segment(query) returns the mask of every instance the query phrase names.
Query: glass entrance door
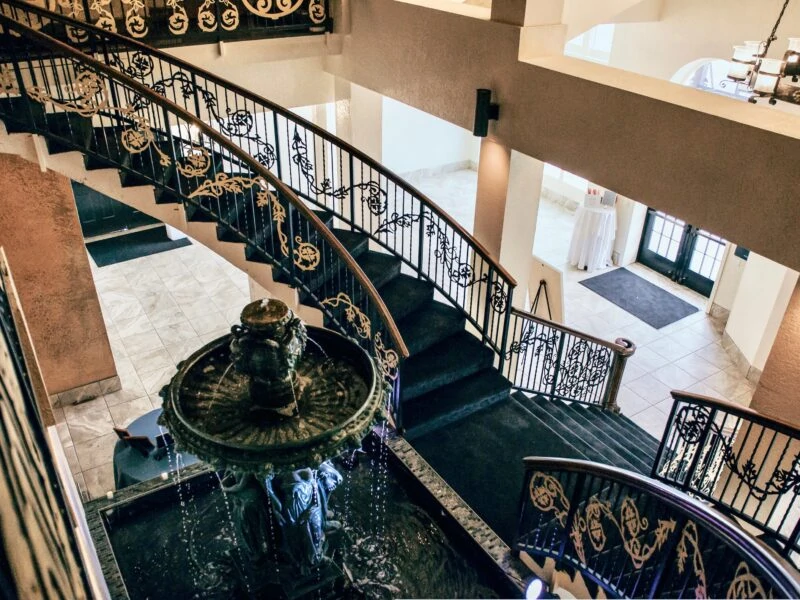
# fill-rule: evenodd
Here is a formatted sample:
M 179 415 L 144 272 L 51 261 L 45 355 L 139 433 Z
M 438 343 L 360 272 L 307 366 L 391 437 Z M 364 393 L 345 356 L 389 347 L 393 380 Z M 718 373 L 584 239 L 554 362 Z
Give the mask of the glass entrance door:
M 722 262 L 726 241 L 722 238 L 660 211 L 648 209 L 638 257 L 638 261 L 707 297 L 711 292 Z

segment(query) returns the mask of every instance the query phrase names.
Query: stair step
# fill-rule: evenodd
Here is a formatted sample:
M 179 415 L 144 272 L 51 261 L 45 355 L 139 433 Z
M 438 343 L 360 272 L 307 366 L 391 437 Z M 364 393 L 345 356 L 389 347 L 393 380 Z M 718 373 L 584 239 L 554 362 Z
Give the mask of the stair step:
M 493 360 L 493 352 L 473 335 L 464 330 L 407 359 L 401 367 L 401 401 L 406 402 L 450 383 L 469 376 L 478 371 L 491 367 Z
M 555 430 L 563 437 L 575 445 L 593 460 L 616 466 L 637 472 L 642 472 L 647 469 L 643 462 L 602 433 L 593 428 L 589 429 L 572 413 L 566 404 L 558 400 L 552 400 L 532 398 L 524 394 L 514 396 L 520 403 L 542 419 L 551 424 L 551 428 Z
M 0 98 L 0 115 L 1 115 L 8 133 L 27 133 L 33 131 L 31 124 L 31 119 L 43 128 L 46 122 L 44 106 L 38 102 L 32 101 L 28 102 L 27 97 L 21 97 L 4 98 Z
M 109 168 L 118 168 L 121 166 L 127 166 L 130 162 L 130 154 L 124 147 L 121 142 L 118 128 L 110 127 L 94 127 L 92 133 L 89 147 L 90 153 L 84 154 L 84 164 L 87 170 L 91 170 Z
M 510 382 L 494 369 L 489 368 L 423 395 L 404 405 L 403 410 L 404 424 L 406 428 L 405 437 L 411 439 L 418 437 L 464 418 L 473 413 L 509 397 Z
M 414 311 L 396 323 L 411 355 L 416 354 L 429 347 L 464 329 L 466 321 L 459 311 L 449 306 L 434 300 L 430 300 Z
M 434 289 L 431 284 L 411 276 L 401 274 L 380 287 L 380 294 L 396 323 L 427 302 L 432 301 Z
M 656 453 L 658 445 L 654 439 L 644 440 L 638 435 L 638 431 L 646 433 L 633 423 L 623 421 L 620 414 L 614 414 L 596 407 L 590 407 L 573 402 L 569 407 L 576 415 L 600 430 L 605 430 L 617 440 L 624 443 L 625 448 L 637 455 L 644 462 L 651 465 Z
M 91 121 L 75 113 L 68 113 L 61 112 L 47 114 L 47 127 L 50 132 L 63 140 L 50 137 L 45 138 L 49 154 L 56 154 L 73 151 L 77 149 L 82 150 L 88 149 L 92 132 Z
M 648 449 L 643 448 L 637 439 L 631 436 L 619 420 L 616 415 L 606 413 L 603 409 L 583 406 L 575 401 L 567 407 L 581 422 L 584 426 L 610 445 L 616 444 L 632 454 L 645 466 L 651 466 L 656 452 L 650 453 Z
M 358 263 L 375 288 L 379 288 L 393 279 L 400 273 L 401 259 L 392 255 L 374 251 L 369 251 L 360 255 L 357 259 Z
M 543 423 L 560 437 L 568 442 L 573 446 L 582 454 L 588 458 L 593 458 L 596 454 L 594 448 L 588 440 L 578 434 L 577 427 L 570 427 L 570 423 L 555 417 L 553 412 L 549 411 L 537 401 L 520 391 L 512 393 L 512 397 L 534 417 Z M 560 402 L 556 400 L 551 402 Z

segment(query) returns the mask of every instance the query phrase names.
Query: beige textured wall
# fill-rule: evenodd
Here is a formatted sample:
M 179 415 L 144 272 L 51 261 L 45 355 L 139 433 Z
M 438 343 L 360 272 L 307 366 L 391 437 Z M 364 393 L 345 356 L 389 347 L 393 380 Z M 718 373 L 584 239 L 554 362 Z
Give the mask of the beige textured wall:
M 771 350 L 750 406 L 755 410 L 792 423 L 800 428 L 800 368 L 798 368 L 798 357 L 800 357 L 800 286 L 796 286 Z
M 569 59 L 547 59 L 554 69 L 518 62 L 519 27 L 488 22 L 389 0 L 352 3 L 352 32 L 340 57 L 328 57 L 326 64 L 330 72 L 469 129 L 472 125 L 476 88 L 488 86 L 501 106 L 500 119 L 493 130 L 498 140 L 513 149 L 563 168 L 624 195 L 688 220 L 793 268 L 800 269 L 800 230 L 794 225 L 800 217 L 800 206 L 795 200 L 800 184 L 800 173 L 793 167 L 793 157 L 800 153 L 800 127 L 790 128 L 797 120 L 783 119 L 761 108 L 617 70 L 574 61 L 573 75 L 556 71 Z M 707 108 L 745 122 L 738 122 L 703 112 Z
M 117 375 L 80 228 L 69 179 L 51 172 L 42 173 L 37 165 L 16 156 L 0 154 L 0 245 L 5 248 L 40 364 L 44 381 L 51 395 Z

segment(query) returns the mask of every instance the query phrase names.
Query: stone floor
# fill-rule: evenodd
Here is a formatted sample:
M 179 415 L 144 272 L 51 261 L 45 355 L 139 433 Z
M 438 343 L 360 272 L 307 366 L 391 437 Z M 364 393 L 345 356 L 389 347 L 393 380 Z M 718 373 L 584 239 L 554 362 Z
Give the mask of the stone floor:
M 117 367 L 123 385 L 122 390 L 78 405 L 56 410 L 59 434 L 78 486 L 85 498 L 101 496 L 114 488 L 111 458 L 116 437 L 111 427 L 123 427 L 142 414 L 160 406 L 159 390 L 171 378 L 177 363 L 206 342 L 228 332 L 249 299 L 247 275 L 198 243 L 179 249 L 102 268 L 92 267 Z M 535 252 L 545 260 L 564 269 L 566 324 L 605 339 L 628 338 L 637 344 L 637 351 L 628 363 L 618 401 L 624 413 L 653 435 L 660 438 L 671 406 L 670 389 L 680 389 L 748 404 L 754 388 L 739 372 L 721 344 L 722 324 L 703 312 L 706 299 L 640 265 L 629 266 L 632 271 L 699 307 L 700 311 L 658 331 L 577 283 L 580 279 L 594 275 L 569 267 L 565 262 L 575 215 L 552 202 L 541 200 Z M 472 231 L 477 175 L 473 170 L 409 179 L 467 229 Z
M 113 353 L 123 389 L 78 405 L 56 409 L 57 428 L 68 460 L 78 486 L 85 498 L 100 496 L 113 489 L 112 452 L 117 437 L 112 431 L 112 426 L 125 427 L 136 418 L 160 406 L 159 391 L 175 372 L 175 365 L 205 343 L 228 332 L 232 323 L 237 323 L 241 309 L 249 300 L 248 276 L 202 245 L 195 243 L 190 246 L 101 268 L 92 267 Z

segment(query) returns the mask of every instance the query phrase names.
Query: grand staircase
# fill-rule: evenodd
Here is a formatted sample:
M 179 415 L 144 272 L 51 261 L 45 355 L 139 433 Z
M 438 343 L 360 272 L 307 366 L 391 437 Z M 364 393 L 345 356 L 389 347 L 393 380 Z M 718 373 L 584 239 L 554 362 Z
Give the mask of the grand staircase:
M 657 442 L 612 409 L 626 359 L 633 347 L 605 342 L 511 308 L 514 280 L 465 232 L 421 194 L 341 142 L 262 99 L 242 99 L 263 104 L 247 109 L 221 108 L 219 101 L 241 91 L 235 88 L 211 98 L 196 81 L 209 75 L 146 47 L 10 0 L 0 0 L 5 15 L 1 19 L 5 27 L 0 116 L 9 135 L 36 133 L 44 138 L 49 156 L 78 155 L 87 174 L 116 170 L 122 189 L 152 188 L 155 207 L 182 206 L 186 224 L 212 225 L 218 243 L 237 246 L 249 263 L 269 265 L 271 280 L 296 288 L 298 302 L 320 311 L 323 324 L 358 339 L 375 356 L 395 390 L 391 415 L 415 448 L 498 533 L 510 543 L 523 456 L 540 455 L 601 461 L 640 473 L 650 472 Z M 265 139 L 252 124 L 259 118 L 285 119 L 287 135 L 281 144 L 278 125 Z M 336 167 L 327 149 L 340 143 Z M 155 71 L 172 75 L 154 82 Z M 23 26 L 35 22 L 40 33 Z M 103 54 L 108 64 L 92 61 Z

